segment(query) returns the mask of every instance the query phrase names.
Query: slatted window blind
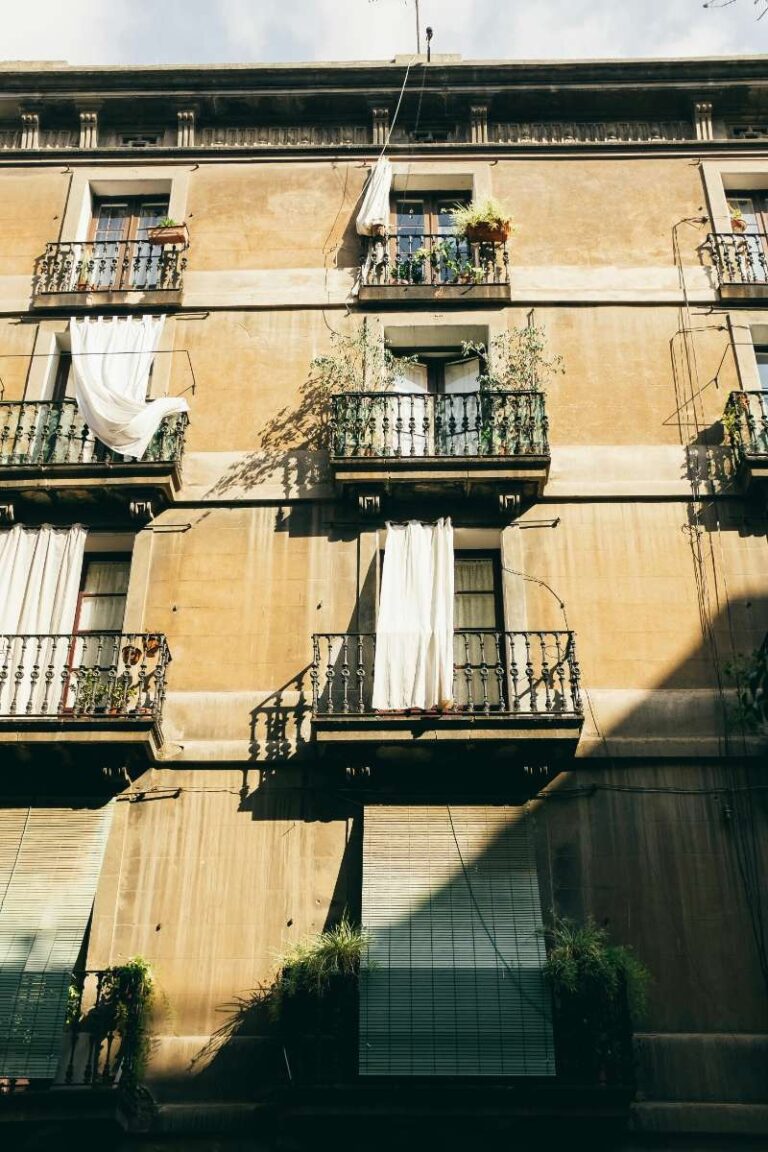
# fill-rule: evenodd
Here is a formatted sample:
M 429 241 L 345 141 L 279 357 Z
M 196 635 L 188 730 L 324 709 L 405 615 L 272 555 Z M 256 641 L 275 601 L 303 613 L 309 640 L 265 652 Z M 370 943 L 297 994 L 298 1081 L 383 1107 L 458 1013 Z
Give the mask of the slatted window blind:
M 549 993 L 541 973 L 545 956 L 538 884 L 529 823 L 521 809 L 504 807 L 366 807 L 364 817 L 362 922 L 372 932 L 372 946 L 361 978 L 359 1071 L 363 1075 L 433 1076 L 549 1076 L 555 1073 Z
M 0 1077 L 54 1078 L 61 1051 L 70 975 L 78 956 L 88 924 L 112 816 L 112 803 L 100 807 L 75 809 L 47 807 L 0 809 Z

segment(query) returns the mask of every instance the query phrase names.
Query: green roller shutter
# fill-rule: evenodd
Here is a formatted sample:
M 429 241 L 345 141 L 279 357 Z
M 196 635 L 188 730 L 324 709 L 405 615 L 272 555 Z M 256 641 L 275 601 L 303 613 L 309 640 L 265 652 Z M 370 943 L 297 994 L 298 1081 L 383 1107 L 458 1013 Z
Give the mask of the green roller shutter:
M 529 821 L 522 809 L 505 807 L 368 807 L 364 815 L 362 922 L 373 934 L 369 957 L 361 978 L 359 1069 L 362 1075 L 549 1076 L 555 1073 L 549 993 L 541 971 L 545 957 L 539 892 Z
M 82 946 L 96 890 L 112 814 L 112 804 L 96 808 L 67 808 L 41 807 L 0 809 L 0 1076 L 12 1078 L 54 1078 L 61 1051 L 70 975 Z

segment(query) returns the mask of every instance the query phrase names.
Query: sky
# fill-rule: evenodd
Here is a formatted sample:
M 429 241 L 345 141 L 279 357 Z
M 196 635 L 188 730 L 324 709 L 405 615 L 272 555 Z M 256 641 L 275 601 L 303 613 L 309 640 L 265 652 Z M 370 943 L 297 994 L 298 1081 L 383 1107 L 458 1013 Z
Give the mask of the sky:
M 12 4 L 8 0 L 0 47 L 2 59 L 65 60 L 72 64 L 241 63 L 306 60 L 388 59 L 415 50 L 414 0 L 162 0 L 26 0 Z M 702 0 L 420 0 L 422 26 L 434 26 L 433 52 L 459 53 L 466 59 L 536 59 L 736 54 L 768 52 L 768 17 L 757 19 L 768 7 L 768 0 L 737 0 L 724 7 L 704 9 Z

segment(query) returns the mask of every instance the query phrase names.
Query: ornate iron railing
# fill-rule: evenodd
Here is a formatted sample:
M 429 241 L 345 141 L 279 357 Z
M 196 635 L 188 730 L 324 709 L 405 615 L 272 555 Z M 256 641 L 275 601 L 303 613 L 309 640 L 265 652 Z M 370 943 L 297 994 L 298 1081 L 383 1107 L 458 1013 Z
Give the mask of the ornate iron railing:
M 722 286 L 753 285 L 768 285 L 768 234 L 760 232 L 748 233 L 713 233 L 708 236 L 708 244 L 714 266 L 717 271 L 719 281 Z
M 47 244 L 44 255 L 37 262 L 34 289 L 35 296 L 57 293 L 85 293 L 123 291 L 161 292 L 180 290 L 187 261 L 185 248 L 181 246 L 156 246 L 145 240 L 127 241 L 56 242 Z
M 448 234 L 394 234 L 386 237 L 368 237 L 364 239 L 361 257 L 361 281 L 364 286 L 387 286 L 410 285 L 436 286 L 459 285 L 469 287 L 473 285 L 506 285 L 509 281 L 509 257 L 505 242 L 489 241 L 474 241 Z
M 0 634 L 0 723 L 13 719 L 66 721 L 115 720 L 136 722 L 160 720 L 165 692 L 165 677 L 171 657 L 165 636 L 158 633 L 127 634 L 109 631 L 68 634 Z
M 723 421 L 730 440 L 738 455 L 743 456 L 768 456 L 768 391 L 736 391 L 731 393 L 726 403 Z
M 544 393 L 527 389 L 523 391 L 481 391 L 445 394 L 345 393 L 332 398 L 331 431 L 332 455 L 337 458 L 384 457 L 446 457 L 549 456 L 548 425 Z
M 110 1087 L 125 1078 L 136 1055 L 125 1041 L 125 1034 L 135 1030 L 135 1021 L 126 1019 L 130 1015 L 138 1017 L 142 1005 L 132 1002 L 130 994 L 134 990 L 130 981 L 120 981 L 121 1000 L 116 997 L 116 974 L 119 978 L 119 969 L 72 971 L 70 978 L 65 1026 L 63 1058 L 59 1066 L 58 1081 L 75 1086 Z
M 580 716 L 582 712 L 579 669 L 576 658 L 573 633 L 566 631 L 502 631 L 461 629 L 454 632 L 454 703 L 448 715 L 459 713 L 524 717 Z M 373 715 L 372 698 L 375 662 L 376 636 L 372 633 L 322 634 L 313 635 L 313 662 L 311 672 L 313 695 L 313 716 L 318 717 Z
M 101 464 L 124 464 L 131 460 L 105 447 L 91 432 L 81 415 L 75 401 L 0 402 L 0 476 L 3 467 L 50 466 L 89 466 Z M 145 462 L 174 464 L 179 461 L 182 455 L 188 418 L 187 413 L 178 413 L 165 417 L 141 459 Z

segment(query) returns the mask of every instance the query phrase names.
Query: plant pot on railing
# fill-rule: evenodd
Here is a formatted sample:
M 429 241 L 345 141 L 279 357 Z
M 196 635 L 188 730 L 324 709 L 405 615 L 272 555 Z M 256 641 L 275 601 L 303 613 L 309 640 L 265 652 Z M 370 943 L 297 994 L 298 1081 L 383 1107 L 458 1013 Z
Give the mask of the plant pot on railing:
M 510 224 L 507 222 L 494 225 L 492 224 L 482 224 L 468 225 L 465 233 L 466 237 L 470 242 L 491 243 L 503 243 L 508 239 L 510 232 Z
M 742 234 L 746 232 L 748 226 L 746 221 L 741 214 L 732 214 L 730 220 L 732 231 L 737 234 Z
M 189 241 L 188 230 L 185 223 L 178 223 L 171 221 L 166 221 L 156 227 L 149 229 L 147 235 L 148 242 L 154 246 L 166 247 L 175 246 L 187 246 Z

